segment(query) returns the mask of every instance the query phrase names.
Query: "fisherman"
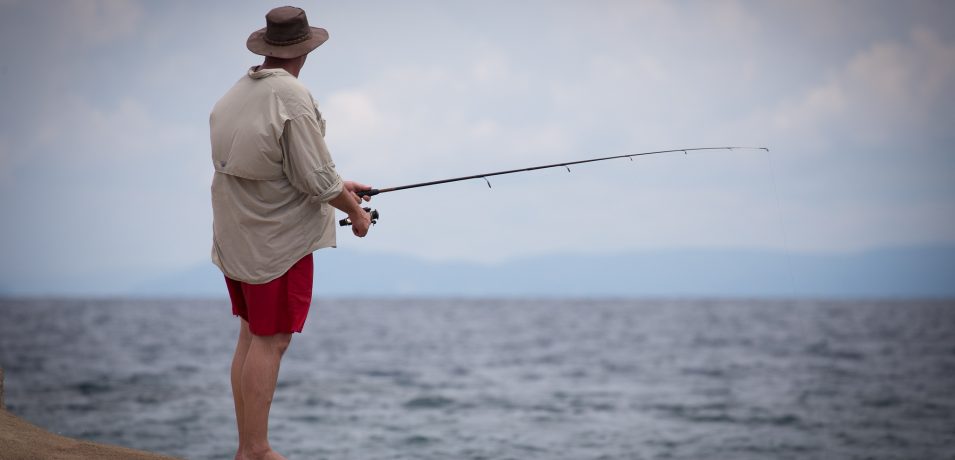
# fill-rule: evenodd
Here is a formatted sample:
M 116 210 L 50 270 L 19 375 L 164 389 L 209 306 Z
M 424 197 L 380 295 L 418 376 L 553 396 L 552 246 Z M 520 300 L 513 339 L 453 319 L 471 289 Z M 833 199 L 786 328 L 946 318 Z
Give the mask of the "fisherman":
M 336 245 L 334 207 L 348 214 L 355 236 L 365 237 L 371 223 L 369 214 L 363 210 L 358 192 L 372 187 L 340 179 L 324 141 L 325 122 L 310 93 L 297 78 L 309 53 L 327 40 L 327 30 L 310 26 L 303 9 L 282 6 L 267 12 L 266 27 L 250 34 L 246 46 L 251 52 L 265 57 L 262 65 L 252 67 L 216 104 L 210 116 L 212 158 L 215 170 L 211 188 L 214 219 L 212 261 L 223 271 L 234 314 L 242 319 L 231 369 L 231 378 L 238 432 L 237 460 L 273 460 L 286 458 L 271 449 L 268 439 L 268 418 L 281 360 L 294 332 L 301 332 L 311 303 L 313 276 L 312 251 Z

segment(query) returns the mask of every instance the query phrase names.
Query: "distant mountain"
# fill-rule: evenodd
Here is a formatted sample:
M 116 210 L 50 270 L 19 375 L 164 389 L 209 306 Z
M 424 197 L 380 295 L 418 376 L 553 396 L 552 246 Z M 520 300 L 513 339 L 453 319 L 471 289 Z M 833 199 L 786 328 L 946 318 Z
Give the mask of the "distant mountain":
M 351 252 L 337 249 L 322 250 L 316 253 L 316 296 L 342 296 L 565 297 L 738 297 L 895 298 L 912 297 L 955 298 L 955 246 L 882 249 L 853 254 L 791 254 L 779 252 L 750 250 L 690 250 L 644 251 L 597 255 L 562 254 L 523 258 L 496 264 L 460 262 L 433 262 L 405 256 Z M 210 262 L 146 283 L 128 294 L 139 296 L 226 296 L 222 274 Z

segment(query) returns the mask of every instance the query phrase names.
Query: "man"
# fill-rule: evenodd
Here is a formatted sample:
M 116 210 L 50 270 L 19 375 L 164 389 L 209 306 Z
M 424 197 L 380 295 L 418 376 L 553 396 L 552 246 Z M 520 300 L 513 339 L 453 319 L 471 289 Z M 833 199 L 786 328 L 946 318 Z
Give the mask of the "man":
M 210 117 L 212 155 L 215 171 L 211 189 L 214 220 L 212 260 L 224 272 L 234 314 L 241 317 L 240 331 L 231 369 L 231 378 L 239 438 L 236 460 L 285 459 L 271 448 L 268 439 L 268 417 L 281 359 L 294 333 L 302 330 L 311 300 L 313 268 L 312 251 L 335 245 L 334 207 L 345 212 L 351 220 L 353 234 L 364 238 L 370 226 L 370 217 L 361 207 L 362 198 L 356 193 L 371 187 L 340 179 L 324 141 L 324 121 L 310 93 L 297 79 L 309 53 L 328 39 L 327 30 L 309 26 L 304 10 L 282 6 L 266 14 L 266 27 L 251 34 L 247 41 L 248 50 L 265 57 L 263 65 L 253 67 L 216 104 Z

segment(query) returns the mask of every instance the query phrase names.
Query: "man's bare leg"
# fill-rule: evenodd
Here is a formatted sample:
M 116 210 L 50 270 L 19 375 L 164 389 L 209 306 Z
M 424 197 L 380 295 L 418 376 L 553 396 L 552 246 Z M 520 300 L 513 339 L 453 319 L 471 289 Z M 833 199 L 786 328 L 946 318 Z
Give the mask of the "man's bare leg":
M 235 460 L 241 460 L 241 453 L 243 449 L 244 416 L 243 401 L 241 391 L 241 378 L 243 368 L 252 339 L 252 335 L 249 330 L 247 321 L 240 318 L 241 322 L 236 348 L 231 367 L 231 383 L 234 402 L 237 426 L 239 437 L 239 445 Z
M 237 458 L 244 460 L 283 460 L 286 458 L 271 450 L 268 439 L 268 418 L 279 371 L 280 361 L 291 340 L 291 334 L 278 334 L 270 336 L 259 336 L 250 334 L 251 340 L 241 372 L 240 380 L 242 415 L 240 442 L 241 449 Z

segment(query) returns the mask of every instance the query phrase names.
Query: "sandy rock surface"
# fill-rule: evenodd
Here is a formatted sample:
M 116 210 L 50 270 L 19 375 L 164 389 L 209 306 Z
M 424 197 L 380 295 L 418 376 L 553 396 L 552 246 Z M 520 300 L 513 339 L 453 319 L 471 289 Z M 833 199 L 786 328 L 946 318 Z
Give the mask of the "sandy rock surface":
M 34 460 L 38 459 L 61 460 L 97 459 L 104 460 L 176 460 L 171 457 L 115 446 L 79 440 L 53 434 L 19 418 L 0 408 L 0 460 Z

